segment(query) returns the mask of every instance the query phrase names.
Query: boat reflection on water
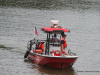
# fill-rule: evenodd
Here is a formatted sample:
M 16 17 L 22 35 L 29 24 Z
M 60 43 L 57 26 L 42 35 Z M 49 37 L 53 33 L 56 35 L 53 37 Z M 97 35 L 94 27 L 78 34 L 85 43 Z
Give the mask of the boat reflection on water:
M 36 74 L 38 73 L 39 75 L 43 74 L 44 75 L 45 74 L 45 75 L 54 75 L 55 74 L 55 75 L 66 75 L 67 74 L 67 75 L 77 75 L 77 72 L 76 72 L 73 67 L 69 67 L 64 69 L 56 69 L 56 68 L 51 68 L 52 67 L 42 66 L 42 65 L 38 65 L 32 62 L 34 62 L 28 59 L 28 60 L 26 60 L 24 62 L 28 63 L 28 65 L 29 67 L 28 68 L 31 68 L 34 72 L 33 73 L 35 72 Z M 30 64 L 30 67 L 29 64 Z M 34 71 L 35 70 L 35 71 Z M 37 73 L 36 72 L 37 72 Z
M 35 66 L 33 67 L 37 68 L 38 71 L 44 74 L 50 74 L 50 75 L 54 74 L 58 75 L 61 74 L 59 75 L 64 74 L 67 75 L 65 74 L 70 75 L 76 75 L 75 72 L 75 70 L 71 67 L 64 69 L 61 70 L 61 69 L 50 68 L 45 66 Z

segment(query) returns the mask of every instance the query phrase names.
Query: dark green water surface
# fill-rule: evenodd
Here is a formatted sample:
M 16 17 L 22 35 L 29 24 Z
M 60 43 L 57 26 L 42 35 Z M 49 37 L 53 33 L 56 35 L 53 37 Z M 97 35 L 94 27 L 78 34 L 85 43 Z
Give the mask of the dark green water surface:
M 100 75 L 100 1 L 98 0 L 0 0 L 0 75 Z M 70 49 L 74 52 L 79 56 L 78 60 L 76 61 L 72 68 L 69 68 L 61 70 L 47 67 L 43 66 L 37 65 L 33 63 L 29 60 L 24 61 L 23 57 L 26 50 L 27 50 L 26 46 L 28 41 L 34 38 L 34 26 L 36 26 L 39 34 L 39 37 L 36 36 L 36 38 L 41 39 L 46 39 L 46 34 L 42 32 L 40 28 L 44 26 L 46 27 L 50 27 L 51 26 L 50 21 L 52 18 L 60 20 L 59 25 L 64 26 L 64 28 L 68 28 L 71 32 L 69 33 L 65 33 L 68 35 L 66 39 L 68 44 L 68 48 L 66 50 Z

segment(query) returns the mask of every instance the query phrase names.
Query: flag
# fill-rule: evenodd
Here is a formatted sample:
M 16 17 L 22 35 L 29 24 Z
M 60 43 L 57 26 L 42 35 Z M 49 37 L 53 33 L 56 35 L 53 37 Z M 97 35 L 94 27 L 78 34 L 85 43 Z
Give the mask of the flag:
M 35 28 L 35 34 L 39 37 L 36 27 Z

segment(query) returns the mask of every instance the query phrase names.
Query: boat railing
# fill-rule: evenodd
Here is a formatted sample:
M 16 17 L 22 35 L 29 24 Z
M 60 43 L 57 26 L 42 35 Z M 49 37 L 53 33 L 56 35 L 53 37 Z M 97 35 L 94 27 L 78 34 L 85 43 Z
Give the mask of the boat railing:
M 46 42 L 48 40 L 38 40 L 35 39 L 28 41 L 27 46 L 27 48 L 30 52 L 32 49 L 32 45 L 36 44 L 40 42 Z

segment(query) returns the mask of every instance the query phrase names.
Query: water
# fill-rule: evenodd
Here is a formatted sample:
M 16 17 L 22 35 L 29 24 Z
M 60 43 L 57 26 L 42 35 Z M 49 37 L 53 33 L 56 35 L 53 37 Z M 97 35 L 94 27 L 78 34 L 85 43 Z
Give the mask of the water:
M 100 73 L 100 58 L 99 60 L 100 52 L 100 32 L 99 34 L 100 30 L 100 1 L 98 0 L 9 0 L 11 1 L 5 0 L 1 0 L 0 3 L 0 75 L 99 75 Z M 37 65 L 33 63 L 29 60 L 24 61 L 23 57 L 26 50 L 27 43 L 29 40 L 34 38 L 34 26 L 36 26 L 39 34 L 39 37 L 35 36 L 36 38 L 41 39 L 45 39 L 45 33 L 44 33 L 39 29 L 44 26 L 46 27 L 51 26 L 50 21 L 52 18 L 57 19 L 60 21 L 59 25 L 63 25 L 65 27 L 63 28 L 67 28 L 72 32 L 68 33 L 65 34 L 69 35 L 67 37 L 68 48 L 69 48 L 79 56 L 78 60 L 75 63 L 72 68 L 68 68 L 63 70 L 56 69 L 43 66 Z

